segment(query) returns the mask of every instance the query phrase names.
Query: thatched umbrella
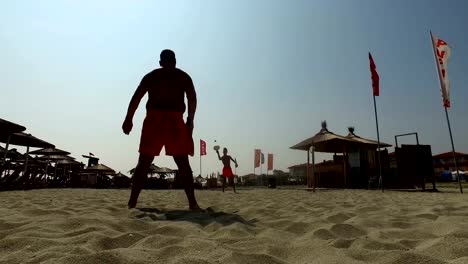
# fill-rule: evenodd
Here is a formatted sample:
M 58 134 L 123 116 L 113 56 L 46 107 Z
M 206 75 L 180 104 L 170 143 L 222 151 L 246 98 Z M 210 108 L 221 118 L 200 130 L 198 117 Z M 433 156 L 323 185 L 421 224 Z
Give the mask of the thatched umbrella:
M 328 130 L 326 121 L 323 121 L 321 125 L 322 125 L 320 132 L 309 138 L 289 148 L 299 150 L 303 150 L 307 151 L 307 167 L 306 171 L 307 177 L 307 182 L 308 188 L 312 188 L 312 179 L 310 179 L 309 171 L 310 157 L 310 152 L 312 152 L 312 164 L 313 188 L 315 192 L 315 152 L 336 153 L 346 153 L 347 150 L 358 147 L 359 142 L 353 140 L 333 133 Z M 346 175 L 343 176 L 346 178 Z
M 42 155 L 46 156 L 55 155 L 68 155 L 72 153 L 66 151 L 55 148 L 44 148 L 42 149 L 41 149 L 30 152 L 31 155 Z
M 55 148 L 44 148 L 31 152 L 31 154 L 39 155 L 43 155 L 44 156 L 40 158 L 43 159 L 47 159 L 47 164 L 45 173 L 47 174 L 49 164 L 51 160 L 71 159 L 75 159 L 67 156 L 72 153 L 66 151 Z
M 15 123 L 5 120 L 0 118 L 0 134 L 2 134 L 2 137 L 6 137 L 6 145 L 5 149 L 8 150 L 9 144 L 10 144 L 11 134 L 25 131 L 26 129 L 25 127 Z M 2 165 L 4 165 L 6 157 L 4 155 Z M 6 155 L 7 151 L 3 154 Z
M 0 129 L 1 133 L 10 134 L 14 133 L 21 132 L 25 131 L 27 129 L 25 127 L 15 123 L 5 120 L 0 118 Z
M 30 147 L 41 148 L 52 148 L 56 147 L 52 144 L 35 137 L 30 134 L 27 134 L 22 132 L 19 132 L 8 135 L 1 133 L 0 134 L 0 142 L 6 142 L 13 145 L 24 146 L 28 147 L 27 148 L 26 157 L 25 167 L 25 171 L 26 171 L 28 163 L 29 149 Z
M 150 174 L 152 177 L 153 175 L 154 174 L 164 175 L 174 173 L 177 171 L 164 167 L 159 167 L 153 164 L 152 163 L 150 167 L 148 170 L 147 174 Z M 131 173 L 133 175 L 136 169 L 135 167 L 128 172 Z
M 87 168 L 86 171 L 93 172 L 95 172 L 103 174 L 115 174 L 115 170 L 103 164 L 97 164 L 99 165 L 92 166 Z
M 378 149 L 379 143 L 379 142 L 369 139 L 363 138 L 359 136 L 354 133 L 355 130 L 354 127 L 348 127 L 348 132 L 349 132 L 346 138 L 351 139 L 360 143 L 362 143 L 361 147 L 363 147 L 371 149 Z M 392 147 L 391 146 L 393 145 L 382 142 L 380 142 L 380 148 Z

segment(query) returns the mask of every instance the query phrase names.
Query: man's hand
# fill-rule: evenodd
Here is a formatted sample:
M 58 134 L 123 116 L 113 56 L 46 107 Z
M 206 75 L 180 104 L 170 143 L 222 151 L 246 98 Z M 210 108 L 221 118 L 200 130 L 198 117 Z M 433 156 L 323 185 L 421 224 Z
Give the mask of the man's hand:
M 194 126 L 193 121 L 191 118 L 187 117 L 186 125 L 188 129 L 189 130 L 191 135 L 193 135 L 193 130 Z
M 122 128 L 123 132 L 128 135 L 131 131 L 133 126 L 132 119 L 128 118 L 126 118 L 123 123 Z

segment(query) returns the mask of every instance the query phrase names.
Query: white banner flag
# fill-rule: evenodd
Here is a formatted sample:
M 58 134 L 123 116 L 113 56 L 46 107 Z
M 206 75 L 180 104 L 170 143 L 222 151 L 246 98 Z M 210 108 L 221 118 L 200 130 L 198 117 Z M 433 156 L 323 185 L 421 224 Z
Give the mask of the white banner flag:
M 443 106 L 448 108 L 450 107 L 449 86 L 449 81 L 447 73 L 447 66 L 449 58 L 450 58 L 451 50 L 447 43 L 438 37 L 431 33 L 432 42 L 436 61 L 437 69 L 439 77 L 440 82 L 440 86 L 443 102 Z

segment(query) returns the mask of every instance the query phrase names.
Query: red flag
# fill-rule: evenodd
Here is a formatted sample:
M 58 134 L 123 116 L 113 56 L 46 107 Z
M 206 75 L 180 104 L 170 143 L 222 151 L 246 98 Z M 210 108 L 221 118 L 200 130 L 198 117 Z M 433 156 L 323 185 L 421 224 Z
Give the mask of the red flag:
M 273 170 L 273 154 L 268 154 L 268 159 L 267 163 L 268 162 L 267 166 L 267 170 Z
M 379 96 L 379 76 L 376 70 L 376 66 L 373 59 L 369 51 L 370 70 L 371 72 L 372 85 L 373 91 L 373 95 L 375 96 Z
M 206 151 L 206 143 L 205 141 L 200 139 L 200 156 L 202 156 L 207 154 Z
M 260 162 L 261 150 L 259 149 L 255 149 L 255 153 L 254 164 L 255 168 L 260 167 Z

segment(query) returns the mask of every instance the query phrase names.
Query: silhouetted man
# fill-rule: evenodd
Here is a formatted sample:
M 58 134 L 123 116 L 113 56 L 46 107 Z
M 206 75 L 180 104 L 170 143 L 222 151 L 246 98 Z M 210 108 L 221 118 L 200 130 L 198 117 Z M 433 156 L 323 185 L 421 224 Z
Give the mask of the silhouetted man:
M 223 191 L 224 193 L 225 183 L 227 178 L 229 185 L 230 183 L 233 187 L 233 191 L 236 192 L 235 187 L 234 179 L 234 175 L 231 168 L 231 161 L 233 161 L 237 169 L 238 166 L 237 161 L 232 158 L 231 156 L 227 155 L 228 151 L 226 147 L 223 150 L 223 156 L 221 157 L 218 150 L 216 150 L 219 160 L 221 160 L 224 166 L 223 169 L 222 173 L 223 179 Z
M 188 200 L 190 210 L 200 210 L 195 198 L 193 176 L 189 162 L 188 155 L 194 156 L 194 145 L 192 137 L 193 123 L 197 101 L 194 86 L 189 75 L 176 67 L 175 53 L 170 50 L 163 50 L 160 55 L 160 68 L 152 71 L 145 76 L 136 90 L 130 102 L 125 120 L 122 127 L 124 133 L 129 134 L 133 125 L 132 120 L 135 112 L 143 96 L 148 92 L 148 101 L 146 105 L 147 114 L 143 124 L 139 149 L 140 154 L 137 166 L 132 179 L 132 190 L 128 204 L 128 208 L 134 208 L 147 176 L 147 172 L 155 156 L 159 156 L 163 146 L 167 155 L 173 157 L 178 169 Z M 188 115 L 185 124 L 183 118 L 186 107 L 183 99 L 186 94 L 188 105 Z

